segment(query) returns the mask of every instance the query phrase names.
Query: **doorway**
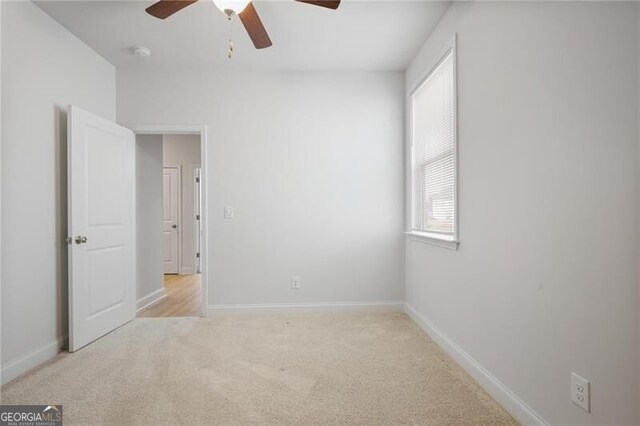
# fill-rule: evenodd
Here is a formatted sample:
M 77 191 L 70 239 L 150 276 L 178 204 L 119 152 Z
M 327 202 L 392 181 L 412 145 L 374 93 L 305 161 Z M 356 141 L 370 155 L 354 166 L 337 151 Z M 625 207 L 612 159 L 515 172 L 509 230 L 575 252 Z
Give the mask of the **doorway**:
M 136 137 L 138 249 L 137 317 L 163 317 L 206 316 L 207 285 L 205 248 L 207 239 L 206 231 L 205 196 L 206 161 L 205 150 L 206 133 L 203 127 L 177 129 L 155 126 L 135 129 Z

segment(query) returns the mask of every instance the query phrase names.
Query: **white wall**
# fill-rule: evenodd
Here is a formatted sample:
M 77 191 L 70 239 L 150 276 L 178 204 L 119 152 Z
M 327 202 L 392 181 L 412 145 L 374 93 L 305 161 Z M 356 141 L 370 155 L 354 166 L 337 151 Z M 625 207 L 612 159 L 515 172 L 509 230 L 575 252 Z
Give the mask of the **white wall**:
M 138 309 L 163 295 L 163 254 L 162 227 L 163 163 L 163 143 L 161 135 L 136 135 L 136 142 L 137 210 L 137 291 Z
M 450 339 L 547 421 L 556 424 L 596 423 L 600 424 L 637 423 L 638 321 L 636 226 L 637 215 L 636 190 L 638 179 L 638 42 L 635 3 L 566 3 L 474 2 L 453 4 L 405 74 L 407 91 L 419 80 L 429 62 L 454 32 L 458 32 L 459 168 L 460 249 L 453 251 L 412 241 L 406 241 L 407 300 L 414 310 Z M 592 414 L 586 413 L 570 402 L 570 374 L 572 370 L 592 381 Z
M 0 3 L 0 178 L 2 174 L 2 163 L 1 159 L 2 145 L 2 96 L 2 56 L 1 52 L 2 42 L 2 3 Z M 1 372 L 2 358 L 2 341 L 1 337 L 2 315 L 2 295 L 1 297 L 2 289 L 2 242 L 1 233 L 2 213 L 1 203 L 2 197 L 2 187 L 0 183 L 0 370 Z M 1 378 L 2 374 L 0 372 L 0 383 L 2 382 Z M 1 397 L 1 390 L 0 395 Z
M 115 68 L 86 46 L 30 2 L 2 2 L 2 177 L 2 350 L 3 382 L 22 369 L 47 358 L 57 351 L 58 341 L 67 331 L 67 249 L 63 239 L 66 235 L 66 105 L 73 104 L 109 119 L 115 119 Z
M 180 274 L 186 274 L 195 273 L 195 237 L 194 198 L 195 170 L 201 166 L 200 147 L 201 143 L 199 135 L 163 135 L 163 161 L 164 167 L 179 167 L 181 172 L 181 188 L 179 237 L 181 242 L 181 251 Z
M 123 69 L 118 74 L 118 122 L 124 125 L 147 124 L 203 124 L 208 126 L 209 145 L 207 150 L 209 173 L 208 198 L 210 237 L 208 249 L 210 278 L 208 303 L 212 305 L 277 303 L 398 301 L 404 298 L 403 278 L 402 201 L 403 170 L 402 157 L 403 111 L 402 75 L 398 73 L 291 72 L 212 70 L 159 70 L 151 68 L 142 72 Z M 223 220 L 224 205 L 235 207 L 235 220 Z M 290 281 L 295 274 L 302 277 L 302 289 L 291 290 Z
M 638 388 L 637 393 L 637 406 L 640 407 L 640 213 L 636 213 L 636 225 L 637 259 L 636 261 L 638 282 L 637 295 L 638 310 L 636 314 L 638 319 L 638 342 L 639 348 L 638 352 L 637 379 L 637 384 Z M 637 89 L 638 93 L 638 113 L 637 117 L 638 135 L 638 162 L 640 165 L 640 3 L 636 2 L 637 8 L 637 47 L 638 85 Z M 640 212 L 640 175 L 636 180 L 637 186 L 637 212 Z M 640 418 L 640 413 L 638 415 Z

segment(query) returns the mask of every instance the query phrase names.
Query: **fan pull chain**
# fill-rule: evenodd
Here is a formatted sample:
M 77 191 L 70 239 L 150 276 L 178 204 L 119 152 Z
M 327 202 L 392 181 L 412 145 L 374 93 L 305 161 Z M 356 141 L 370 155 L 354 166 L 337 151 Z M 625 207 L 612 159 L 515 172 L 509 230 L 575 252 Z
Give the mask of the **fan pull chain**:
M 232 23 L 231 19 L 232 15 L 231 14 L 227 14 L 227 16 L 229 24 L 229 31 L 228 50 L 227 55 L 229 59 L 231 59 L 233 55 L 234 51 L 234 45 L 232 39 Z

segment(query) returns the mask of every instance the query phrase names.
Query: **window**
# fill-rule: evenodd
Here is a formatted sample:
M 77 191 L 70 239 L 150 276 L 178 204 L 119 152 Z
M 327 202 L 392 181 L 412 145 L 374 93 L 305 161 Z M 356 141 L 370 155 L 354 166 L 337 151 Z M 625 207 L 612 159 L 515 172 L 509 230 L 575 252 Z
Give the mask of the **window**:
M 456 91 L 455 50 L 452 45 L 418 87 L 411 94 L 412 139 L 411 144 L 412 179 L 411 196 L 411 234 L 449 242 L 457 242 L 456 170 L 457 166 L 456 149 Z

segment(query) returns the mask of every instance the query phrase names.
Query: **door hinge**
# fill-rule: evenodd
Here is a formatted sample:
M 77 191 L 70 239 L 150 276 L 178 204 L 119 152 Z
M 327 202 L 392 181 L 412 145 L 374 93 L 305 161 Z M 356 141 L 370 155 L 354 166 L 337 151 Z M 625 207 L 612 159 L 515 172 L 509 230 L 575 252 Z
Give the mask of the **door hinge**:
M 199 183 L 200 181 L 200 177 L 196 177 L 195 179 L 196 183 Z
M 200 220 L 200 216 L 198 213 L 196 216 L 196 220 Z
M 196 258 L 200 258 L 200 253 L 196 253 Z

